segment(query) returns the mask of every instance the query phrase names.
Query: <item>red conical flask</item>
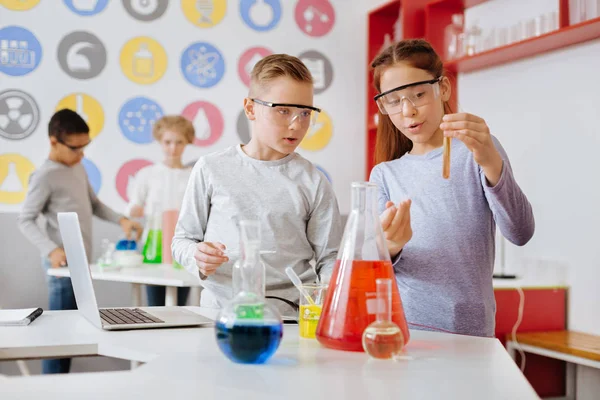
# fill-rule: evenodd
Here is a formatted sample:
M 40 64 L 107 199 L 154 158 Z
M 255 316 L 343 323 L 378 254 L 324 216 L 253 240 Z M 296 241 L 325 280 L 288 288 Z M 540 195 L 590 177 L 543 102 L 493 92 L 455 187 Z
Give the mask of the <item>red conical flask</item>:
M 323 346 L 334 349 L 350 351 L 363 351 L 362 340 L 363 331 L 376 319 L 378 309 L 376 280 L 388 278 L 392 280 L 392 302 L 391 319 L 401 329 L 406 344 L 409 340 L 409 332 L 389 253 L 381 226 L 377 205 L 377 184 L 356 182 L 352 184 L 352 208 L 344 233 L 316 332 L 316 338 Z

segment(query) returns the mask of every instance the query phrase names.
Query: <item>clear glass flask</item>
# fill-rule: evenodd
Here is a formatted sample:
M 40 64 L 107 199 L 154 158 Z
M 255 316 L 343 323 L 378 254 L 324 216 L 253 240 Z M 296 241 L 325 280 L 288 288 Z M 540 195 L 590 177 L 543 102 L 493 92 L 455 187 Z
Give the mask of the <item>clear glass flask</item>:
M 334 349 L 352 351 L 363 351 L 362 335 L 367 326 L 373 322 L 377 313 L 376 280 L 382 278 L 395 282 L 395 277 L 388 249 L 383 234 L 377 206 L 377 184 L 357 182 L 352 184 L 352 209 L 346 225 L 342 241 L 324 302 L 316 334 L 317 340 L 324 346 Z M 391 289 L 392 293 L 391 320 L 400 327 L 406 344 L 409 339 L 409 333 L 397 284 L 393 284 Z
M 251 261 L 256 263 L 257 273 L 256 279 L 261 280 L 256 282 L 258 292 L 264 294 L 266 290 L 266 268 L 260 256 L 260 228 L 257 221 L 240 221 L 239 226 L 239 257 L 232 267 L 232 297 L 234 297 L 243 290 L 243 272 L 242 267 L 250 259 L 255 256 L 254 252 L 259 251 L 256 260 Z M 237 254 L 234 250 L 233 254 Z M 257 239 L 259 243 L 256 243 Z
M 240 226 L 240 236 L 242 243 L 242 260 L 238 276 L 231 277 L 241 281 L 239 285 L 240 289 L 233 298 L 220 312 L 216 320 L 215 330 L 217 342 L 220 349 L 229 359 L 237 363 L 254 364 L 260 364 L 265 362 L 277 351 L 283 335 L 283 326 L 281 317 L 277 309 L 266 302 L 264 295 L 265 290 L 264 281 L 265 272 L 264 265 L 260 261 L 260 229 L 258 221 L 241 221 Z
M 402 351 L 404 344 L 404 339 L 401 329 L 391 320 L 392 280 L 388 279 L 376 279 L 377 291 L 377 308 L 376 321 L 370 324 L 363 333 L 362 340 L 363 349 L 373 358 L 380 359 L 391 359 L 399 355 Z

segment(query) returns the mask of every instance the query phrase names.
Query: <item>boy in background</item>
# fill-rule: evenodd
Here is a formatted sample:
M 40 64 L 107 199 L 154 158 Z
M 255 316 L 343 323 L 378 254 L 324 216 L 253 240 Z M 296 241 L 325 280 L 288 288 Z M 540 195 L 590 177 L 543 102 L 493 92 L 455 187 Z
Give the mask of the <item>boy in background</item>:
M 81 162 L 84 156 L 84 148 L 90 144 L 89 128 L 85 121 L 75 112 L 68 109 L 64 109 L 54 113 L 48 127 L 51 150 L 47 160 L 31 175 L 27 195 L 18 219 L 18 224 L 21 231 L 41 252 L 43 259 L 42 263 L 45 270 L 65 266 L 67 261 L 63 247 L 57 219 L 57 212 L 77 212 L 79 219 L 86 252 L 89 260 L 92 254 L 92 215 L 119 224 L 127 236 L 131 236 L 133 230 L 137 231 L 138 240 L 143 230 L 139 224 L 118 214 L 102 203 L 95 194 L 90 184 L 85 170 Z M 77 307 L 70 278 L 47 276 L 50 310 L 71 310 Z M 42 360 L 42 373 L 69 373 L 71 358 L 53 360 Z M 45 232 L 37 225 L 36 220 L 42 214 L 45 218 Z

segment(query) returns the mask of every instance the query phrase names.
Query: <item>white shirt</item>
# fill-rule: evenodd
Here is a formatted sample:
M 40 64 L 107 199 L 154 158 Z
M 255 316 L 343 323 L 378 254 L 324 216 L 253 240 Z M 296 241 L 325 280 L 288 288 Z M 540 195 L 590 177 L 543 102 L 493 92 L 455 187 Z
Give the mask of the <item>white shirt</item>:
M 145 167 L 138 172 L 134 179 L 135 180 L 132 190 L 128 190 L 129 201 L 125 213 L 129 217 L 134 206 L 139 206 L 144 207 L 144 212 L 145 216 L 151 216 L 155 204 L 163 210 L 170 209 L 180 209 L 183 198 L 192 169 L 191 167 L 179 168 L 172 168 L 168 167 L 162 163 L 158 163 L 153 165 Z
M 239 220 L 258 220 L 261 225 L 261 250 L 277 252 L 260 256 L 266 268 L 266 294 L 296 301 L 300 295 L 284 271 L 286 267 L 291 266 L 304 282 L 314 281 L 315 275 L 310 262 L 314 257 L 316 271 L 326 277 L 331 276 L 342 234 L 341 219 L 334 191 L 325 176 L 311 163 L 295 152 L 277 161 L 262 161 L 250 158 L 239 145 L 201 157 L 194 167 L 183 201 L 175 234 L 172 242 L 173 258 L 196 276 L 200 276 L 192 256 L 199 242 L 221 242 L 231 251 L 238 254 L 217 269 L 216 273 L 201 282 L 204 288 L 211 292 L 219 306 L 223 306 L 232 296 L 232 265 L 239 258 Z M 276 305 L 284 315 L 293 315 L 284 302 L 277 301 Z

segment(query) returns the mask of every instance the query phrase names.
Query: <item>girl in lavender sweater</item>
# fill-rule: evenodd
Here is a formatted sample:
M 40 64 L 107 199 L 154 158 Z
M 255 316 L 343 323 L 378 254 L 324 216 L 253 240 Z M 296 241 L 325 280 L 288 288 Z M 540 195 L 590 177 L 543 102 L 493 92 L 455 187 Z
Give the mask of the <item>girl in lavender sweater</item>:
M 492 279 L 494 262 L 496 225 L 510 242 L 522 247 L 534 234 L 534 220 L 531 205 L 515 180 L 507 155 L 482 118 L 471 114 L 450 112 L 451 85 L 445 74 L 442 62 L 429 43 L 423 40 L 410 39 L 398 42 L 380 53 L 372 63 L 375 87 L 379 93 L 375 98 L 380 111 L 375 154 L 376 164 L 369 179 L 379 186 L 379 206 L 384 230 L 410 328 L 490 337 L 494 335 L 495 307 Z M 451 156 L 451 170 L 449 180 L 442 177 L 443 145 L 446 139 Z

